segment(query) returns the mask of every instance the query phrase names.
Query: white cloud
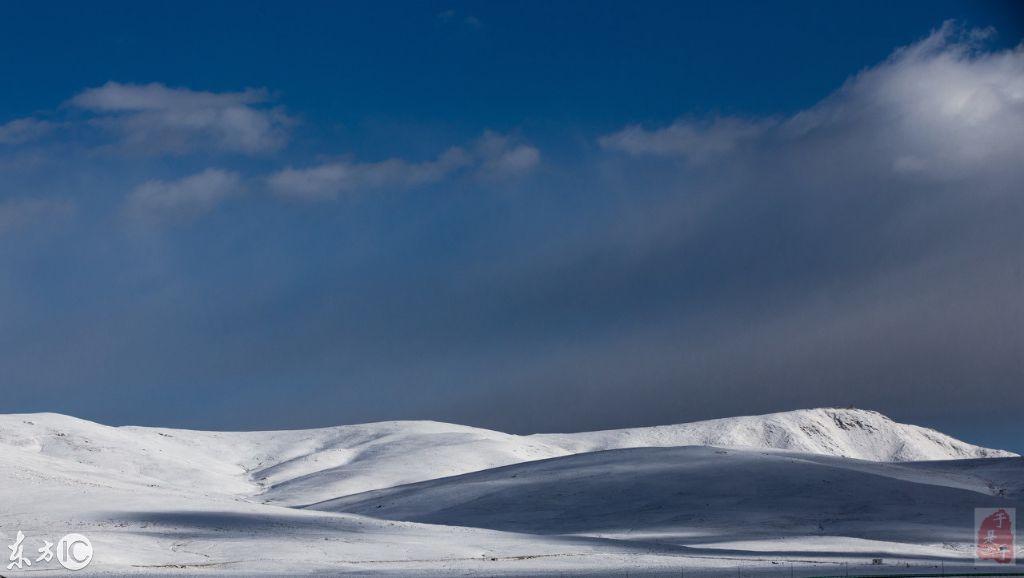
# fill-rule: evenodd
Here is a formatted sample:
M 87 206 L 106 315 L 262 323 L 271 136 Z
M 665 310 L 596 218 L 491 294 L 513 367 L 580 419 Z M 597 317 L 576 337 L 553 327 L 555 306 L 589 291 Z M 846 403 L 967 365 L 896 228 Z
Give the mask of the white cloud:
M 438 182 L 457 173 L 472 170 L 481 177 L 492 178 L 512 177 L 527 172 L 539 162 L 539 153 L 535 147 L 514 142 L 511 138 L 488 131 L 469 148 L 451 147 L 433 161 L 415 162 L 394 158 L 378 162 L 362 163 L 350 160 L 339 160 L 305 168 L 287 168 L 268 176 L 267 183 L 271 190 L 280 196 L 306 200 L 330 200 L 347 193 L 388 189 L 401 190 Z
M 68 218 L 74 211 L 74 204 L 68 200 L 57 200 L 30 198 L 13 198 L 0 201 L 0 234 L 6 233 Z
M 241 192 L 241 184 L 239 176 L 235 173 L 217 169 L 208 169 L 202 172 L 174 181 L 150 180 L 133 189 L 127 200 L 126 211 L 131 217 L 150 223 L 163 221 L 188 219 L 210 212 L 227 199 Z
M 479 175 L 490 178 L 512 176 L 529 172 L 540 162 L 540 154 L 538 148 L 525 144 L 517 143 L 510 137 L 487 130 L 476 143 L 474 148 L 479 164 Z
M 716 156 L 734 151 L 738 147 L 759 137 L 774 123 L 770 120 L 756 121 L 726 117 L 720 117 L 709 121 L 702 121 L 679 120 L 666 127 L 654 130 L 648 130 L 638 125 L 631 125 L 618 132 L 601 137 L 598 142 L 603 148 L 627 153 L 633 155 L 680 156 L 696 162 L 704 161 Z
M 960 176 L 967 170 L 988 170 L 993 164 L 1019 159 L 1024 148 L 1024 47 L 1000 52 L 982 51 L 981 44 L 989 34 L 985 31 L 965 31 L 948 22 L 924 40 L 895 52 L 888 60 L 849 79 L 843 87 L 813 107 L 785 119 L 745 119 L 726 117 L 703 121 L 680 120 L 664 128 L 650 130 L 634 125 L 598 139 L 604 148 L 634 155 L 675 156 L 698 162 L 740 153 L 753 146 L 767 151 L 812 145 L 832 152 L 857 150 L 862 163 L 879 163 L 886 171 L 937 178 Z
M 215 151 L 248 154 L 264 153 L 278 149 L 287 141 L 289 127 L 293 122 L 281 109 L 268 106 L 270 98 L 266 91 L 250 89 L 240 92 L 215 93 L 168 87 L 158 83 L 139 85 L 110 82 L 102 86 L 85 90 L 67 102 L 72 107 L 96 114 L 92 122 L 119 135 L 125 149 L 132 152 L 185 154 L 197 151 Z
M 267 180 L 272 191 L 282 196 L 308 200 L 330 200 L 341 194 L 364 190 L 387 189 L 405 189 L 438 181 L 467 163 L 467 157 L 462 149 L 452 148 L 433 161 L 413 163 L 400 159 L 393 159 L 372 163 L 360 163 L 347 160 L 335 161 L 303 169 L 288 168 L 273 174 Z
M 10 121 L 4 124 L 0 124 L 0 145 L 13 145 L 22 144 L 37 140 L 45 136 L 51 132 L 56 128 L 55 124 L 50 122 L 31 118 L 22 118 Z
M 965 31 L 947 23 L 925 40 L 897 51 L 887 61 L 852 78 L 838 91 L 818 105 L 789 119 L 780 132 L 782 138 L 811 139 L 841 132 L 891 170 L 935 178 L 961 177 L 966 171 L 987 171 L 995 166 L 1020 161 L 1024 150 L 1024 45 L 1012 50 L 994 52 L 981 50 L 988 31 Z

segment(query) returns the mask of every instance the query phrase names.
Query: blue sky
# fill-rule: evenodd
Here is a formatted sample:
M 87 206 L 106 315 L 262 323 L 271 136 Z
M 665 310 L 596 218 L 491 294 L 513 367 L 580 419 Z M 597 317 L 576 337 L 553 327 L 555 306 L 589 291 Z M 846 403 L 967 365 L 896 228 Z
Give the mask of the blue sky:
M 1011 46 L 1022 31 L 1012 4 L 940 2 L 781 3 L 638 3 L 628 6 L 616 2 L 514 3 L 362 3 L 310 2 L 298 7 L 273 2 L 196 4 L 191 7 L 139 5 L 135 3 L 38 4 L 9 7 L 2 25 L 6 86 L 0 105 L 9 117 L 58 108 L 71 94 L 110 81 L 163 84 L 217 92 L 264 86 L 308 122 L 310 136 L 359 140 L 364 135 L 348 133 L 371 123 L 408 125 L 471 134 L 484 129 L 528 128 L 542 132 L 615 130 L 624 122 L 665 122 L 684 114 L 786 114 L 813 104 L 861 68 L 880 62 L 896 47 L 918 40 L 950 18 L 975 27 L 995 26 L 1000 30 L 999 45 Z M 395 154 L 391 145 L 382 154 Z
M 8 5 L 0 24 L 4 87 L 0 99 L 0 411 L 57 411 L 106 422 L 217 428 L 301 427 L 386 419 L 428 418 L 520 431 L 572 430 L 660 423 L 824 405 L 858 405 L 1001 447 L 1023 449 L 1013 432 L 1024 397 L 1021 158 L 1024 113 L 1021 9 L 1010 2 L 458 3 L 218 3 L 199 4 L 77 3 Z

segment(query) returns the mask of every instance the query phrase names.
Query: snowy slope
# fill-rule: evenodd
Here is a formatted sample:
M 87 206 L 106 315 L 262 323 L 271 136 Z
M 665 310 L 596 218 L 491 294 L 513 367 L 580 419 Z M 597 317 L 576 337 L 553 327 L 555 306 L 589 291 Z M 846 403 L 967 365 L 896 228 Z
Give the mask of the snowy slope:
M 266 489 L 258 497 L 263 501 L 287 505 L 307 504 L 330 497 L 492 468 L 499 466 L 563 455 L 569 452 L 536 440 L 483 429 L 429 421 L 414 422 L 386 422 L 315 430 L 315 435 L 303 432 L 289 432 L 291 444 L 277 444 L 288 449 L 265 452 L 258 464 L 249 463 L 252 478 Z M 235 434 L 247 440 L 271 434 Z M 263 446 L 272 445 L 264 440 Z
M 5 575 L 69 575 L 54 559 L 47 564 L 34 559 L 44 540 L 54 543 L 63 535 L 73 532 L 87 536 L 95 549 L 92 564 L 75 575 L 204 574 L 338 575 L 343 573 L 401 575 L 417 573 L 444 576 L 459 570 L 475 573 L 507 563 L 525 573 L 551 556 L 548 566 L 555 568 L 580 558 L 573 567 L 604 564 L 615 561 L 614 550 L 583 541 L 551 541 L 537 537 L 466 528 L 442 527 L 381 520 L 353 515 L 308 511 L 255 503 L 218 492 L 194 469 L 195 478 L 181 478 L 173 488 L 136 482 L 131 474 L 121 476 L 117 469 L 67 461 L 31 451 L 0 451 L 0 542 L 12 545 L 19 530 L 25 535 L 25 553 L 33 564 L 21 570 L 0 570 Z
M 636 448 L 587 453 L 523 464 L 344 497 L 315 505 L 311 509 L 372 515 L 379 518 L 540 534 L 568 534 L 706 547 L 725 541 L 762 541 L 810 536 L 882 541 L 937 548 L 969 538 L 975 507 L 1023 507 L 1020 496 L 999 496 L 992 486 L 1024 479 L 1024 460 L 1016 458 L 995 459 L 999 472 L 995 480 L 976 478 L 978 464 L 945 462 L 941 469 L 919 464 L 887 464 L 781 451 L 727 450 L 693 446 L 670 448 Z
M 874 411 L 851 409 L 821 408 L 755 416 L 734 417 L 674 425 L 566 434 L 540 434 L 529 437 L 551 445 L 561 447 L 572 453 L 624 448 L 685 446 L 692 445 L 743 448 L 771 448 L 876 461 L 907 461 L 942 460 L 1015 456 L 1013 453 L 974 446 L 928 428 L 898 423 Z

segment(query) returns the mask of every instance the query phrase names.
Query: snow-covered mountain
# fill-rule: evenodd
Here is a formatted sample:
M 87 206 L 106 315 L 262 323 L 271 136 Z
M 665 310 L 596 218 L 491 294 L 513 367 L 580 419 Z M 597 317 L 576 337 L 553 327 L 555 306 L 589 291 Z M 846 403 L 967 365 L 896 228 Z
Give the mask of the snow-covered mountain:
M 212 432 L 140 427 L 111 427 L 57 414 L 0 415 L 0 541 L 12 542 L 16 531 L 50 540 L 72 531 L 89 535 L 97 549 L 94 572 L 142 573 L 186 569 L 190 573 L 320 573 L 536 574 L 634 568 L 730 567 L 743 560 L 757 565 L 774 551 L 823 564 L 823 556 L 861 558 L 869 554 L 916 559 L 968 557 L 967 511 L 977 506 L 1024 507 L 1024 459 L 961 459 L 1013 455 L 973 446 L 928 429 L 899 424 L 871 411 L 821 409 L 657 427 L 572 434 L 516 435 L 438 422 L 386 422 L 306 430 L 259 432 Z M 947 460 L 907 463 L 909 459 Z
M 533 435 L 533 439 L 577 453 L 613 449 L 645 447 L 666 447 L 691 445 L 758 449 L 771 448 L 876 461 L 913 461 L 963 459 L 990 457 L 1011 457 L 1014 453 L 975 446 L 928 428 L 898 423 L 877 412 L 855 409 L 820 408 L 754 416 L 734 417 L 674 425 L 601 431 L 584 433 Z
M 926 428 L 897 423 L 873 411 L 844 409 L 813 409 L 757 416 L 737 417 L 675 425 L 581 433 L 520 436 L 479 428 L 428 421 L 395 421 L 305 430 L 254 432 L 212 432 L 140 427 L 111 427 L 59 414 L 0 415 L 0 447 L 33 453 L 54 461 L 55 470 L 89 465 L 108 475 L 168 487 L 200 485 L 220 492 L 287 506 L 308 504 L 346 495 L 530 461 L 600 450 L 646 447 L 699 446 L 758 449 L 779 449 L 876 461 L 941 460 L 1014 456 L 1009 452 L 978 447 Z

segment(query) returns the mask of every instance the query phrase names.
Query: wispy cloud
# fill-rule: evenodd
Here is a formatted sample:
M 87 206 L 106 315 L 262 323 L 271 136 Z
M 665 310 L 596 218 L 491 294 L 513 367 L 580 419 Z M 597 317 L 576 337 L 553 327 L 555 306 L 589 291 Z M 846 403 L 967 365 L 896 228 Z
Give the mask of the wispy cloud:
M 57 125 L 53 122 L 31 118 L 23 118 L 10 121 L 4 124 L 0 124 L 0 145 L 17 145 L 26 143 L 37 140 L 46 136 L 55 130 Z
M 679 156 L 695 162 L 705 161 L 717 156 L 731 152 L 763 135 L 774 123 L 770 120 L 758 121 L 726 117 L 719 117 L 709 120 L 679 120 L 666 127 L 650 130 L 637 125 L 631 125 L 615 133 L 601 137 L 598 142 L 603 148 L 635 155 Z
M 184 154 L 202 151 L 214 151 L 245 154 L 258 154 L 278 149 L 286 143 L 292 119 L 279 108 L 269 106 L 270 100 L 268 91 L 251 89 L 240 92 L 217 93 L 170 87 L 157 83 L 142 85 L 108 82 L 102 86 L 86 90 L 71 99 L 67 105 L 93 114 L 92 123 L 117 135 L 124 150 L 132 152 Z
M 282 196 L 307 200 L 329 200 L 345 193 L 364 190 L 393 189 L 405 189 L 438 181 L 470 162 L 463 149 L 451 148 L 433 161 L 414 163 L 399 159 L 391 159 L 370 163 L 361 163 L 345 160 L 326 163 L 311 167 L 298 169 L 288 168 L 273 174 L 267 179 L 271 190 Z
M 241 180 L 238 174 L 218 169 L 208 169 L 202 172 L 173 181 L 153 180 L 145 182 L 134 189 L 128 197 L 125 211 L 131 218 L 150 223 L 155 223 L 185 220 L 210 212 L 227 199 L 240 193 L 242 189 Z
M 540 161 L 540 153 L 538 149 L 528 144 L 518 142 L 511 137 L 490 131 L 486 131 L 476 142 L 472 149 L 479 164 L 478 174 L 486 178 L 496 178 L 509 177 L 527 173 L 535 168 Z
M 416 162 L 395 158 L 377 162 L 358 162 L 351 160 L 339 160 L 303 168 L 286 168 L 267 177 L 268 187 L 278 196 L 307 200 L 330 200 L 347 193 L 388 189 L 401 190 L 438 182 L 459 172 L 470 172 L 488 179 L 512 177 L 526 173 L 537 165 L 540 155 L 536 148 L 516 141 L 510 137 L 488 131 L 469 147 L 451 147 L 432 161 Z

